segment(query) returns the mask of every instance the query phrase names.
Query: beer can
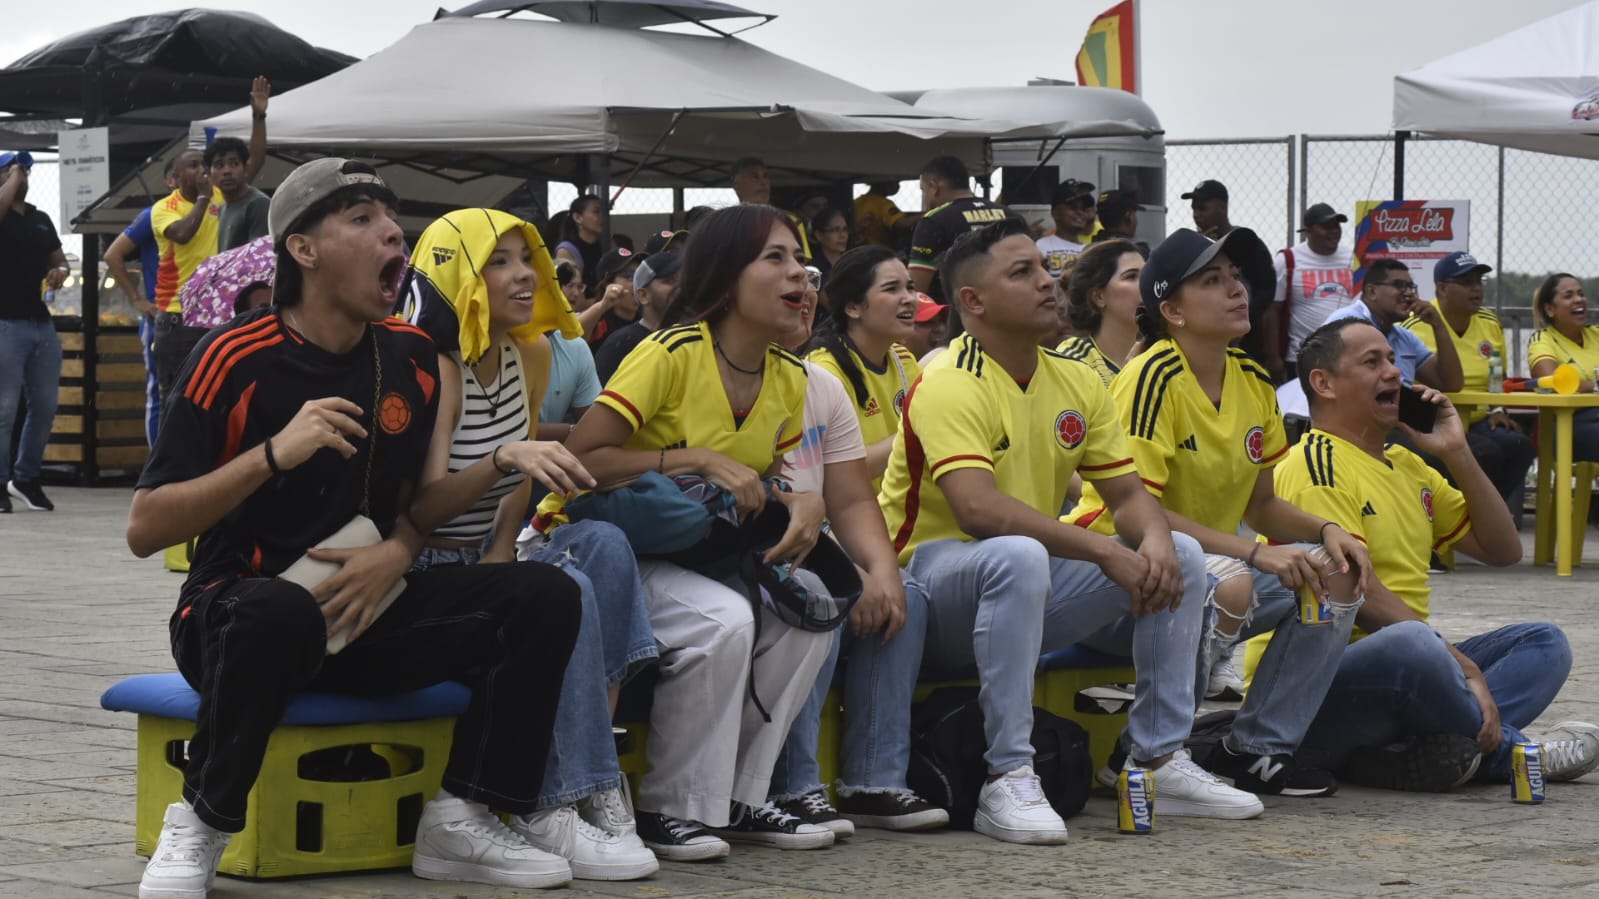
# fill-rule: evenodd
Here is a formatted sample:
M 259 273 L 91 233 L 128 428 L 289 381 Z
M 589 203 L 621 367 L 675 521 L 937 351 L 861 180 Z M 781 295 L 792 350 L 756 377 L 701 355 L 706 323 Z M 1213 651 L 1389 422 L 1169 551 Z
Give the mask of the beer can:
M 1117 783 L 1118 807 L 1118 830 L 1124 834 L 1147 834 L 1153 832 L 1155 799 L 1154 790 L 1154 773 L 1147 769 L 1124 769 L 1118 774 Z
M 1297 592 L 1299 605 L 1300 621 L 1307 625 L 1317 625 L 1329 623 L 1334 619 L 1330 606 L 1318 592 L 1314 584 L 1306 583 L 1299 588 Z
M 1541 747 L 1535 743 L 1517 743 L 1512 748 L 1512 762 L 1511 797 L 1514 802 L 1528 804 L 1536 804 L 1545 801 L 1544 778 L 1541 760 Z

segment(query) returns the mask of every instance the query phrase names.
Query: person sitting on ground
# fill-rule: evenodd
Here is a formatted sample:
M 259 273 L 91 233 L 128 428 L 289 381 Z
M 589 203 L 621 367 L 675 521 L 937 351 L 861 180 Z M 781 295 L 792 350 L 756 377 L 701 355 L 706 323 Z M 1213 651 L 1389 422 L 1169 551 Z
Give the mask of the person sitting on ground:
M 1069 262 L 1084 251 L 1083 237 L 1092 229 L 1097 204 L 1094 185 L 1067 178 L 1056 186 L 1051 195 L 1050 211 L 1055 228 L 1037 240 L 1039 248 L 1045 254 L 1045 265 L 1051 276 L 1059 280 L 1066 270 Z
M 634 272 L 633 285 L 639 315 L 636 321 L 616 331 L 607 338 L 594 354 L 594 364 L 601 384 L 607 382 L 627 355 L 648 336 L 659 329 L 666 307 L 677 288 L 682 259 L 676 252 L 666 251 L 649 254 Z
M 611 724 L 616 692 L 624 678 L 657 656 L 633 553 L 624 534 L 611 523 L 584 520 L 558 530 L 552 540 L 518 553 L 517 536 L 530 500 L 531 477 L 562 496 L 593 486 L 592 479 L 560 442 L 529 440 L 549 361 L 549 333 L 576 335 L 580 330 L 555 280 L 553 263 L 537 229 L 506 212 L 470 208 L 445 215 L 423 232 L 412 251 L 412 277 L 421 283 L 414 321 L 435 337 L 440 353 L 439 413 L 411 518 L 429 537 L 412 570 L 526 559 L 561 566 L 581 587 L 582 625 L 564 680 L 557 715 L 558 750 L 550 753 L 536 812 L 511 817 L 510 827 L 536 847 L 567 859 L 576 879 L 631 880 L 656 872 L 658 861 L 637 837 L 622 787 Z
M 591 351 L 597 351 L 610 335 L 636 321 L 640 314 L 634 282 L 634 276 L 643 257 L 629 249 L 619 248 L 607 251 L 597 267 L 598 280 L 591 283 L 589 292 L 594 302 L 580 313 L 579 319 Z
M 580 624 L 579 587 L 556 567 L 538 564 L 449 567 L 406 575 L 423 542 L 407 515 L 411 486 L 419 480 L 439 403 L 437 352 L 423 331 L 387 315 L 396 303 L 406 264 L 394 197 L 371 166 L 328 157 L 298 167 L 271 200 L 270 231 L 279 255 L 274 306 L 247 313 L 209 334 L 181 371 L 155 449 L 142 473 L 128 514 L 127 545 L 139 557 L 199 537 L 171 625 L 172 655 L 200 701 L 181 800 L 171 804 L 140 885 L 141 895 L 205 897 L 230 835 L 245 828 L 247 803 L 273 730 L 297 691 L 402 692 L 457 678 L 474 688 L 474 701 L 457 722 L 440 794 L 421 809 L 411 870 L 419 877 L 535 888 L 565 884 L 572 876 L 567 861 L 534 848 L 492 812 L 532 813 L 550 748 L 563 676 Z M 318 543 L 363 515 L 385 536 L 380 543 L 355 549 L 317 550 Z M 303 555 L 340 566 L 337 572 L 309 589 L 277 576 Z M 350 638 L 338 654 L 328 654 L 330 635 Z M 396 585 L 402 589 L 384 614 L 382 603 Z
M 922 371 L 914 354 L 902 343 L 913 335 L 917 301 L 907 269 L 890 250 L 872 244 L 851 250 L 839 259 L 832 291 L 839 315 L 825 323 L 814 338 L 808 360 L 849 386 L 859 420 L 859 429 L 867 446 L 866 466 L 874 491 L 879 488 L 899 426 L 906 395 Z
M 1003 842 L 1065 843 L 1068 829 L 1043 795 L 1029 742 L 1035 672 L 1040 654 L 1069 646 L 1118 620 L 1128 619 L 1138 680 L 1130 716 L 1133 757 L 1156 772 L 1156 800 L 1162 814 L 1246 818 L 1264 811 L 1258 798 L 1226 786 L 1191 761 L 1183 746 L 1192 722 L 1195 669 L 1191 664 L 1159 664 L 1156 660 L 1193 659 L 1199 652 L 1205 582 L 1201 551 L 1192 538 L 1171 533 L 1159 506 L 1141 484 L 1110 397 L 1092 371 L 1038 345 L 1056 327 L 1055 286 L 1025 223 L 1007 219 L 959 237 L 944 257 L 940 272 L 967 328 L 926 370 L 911 389 L 879 497 L 902 565 L 927 589 L 928 619 L 923 665 L 944 671 L 976 666 L 985 725 L 987 780 L 980 790 L 974 829 Z M 1075 471 L 1097 482 L 1117 515 L 1119 539 L 1079 528 L 1058 519 Z M 876 703 L 909 705 L 916 668 L 885 672 Z
M 252 119 L 251 139 L 248 145 L 237 138 L 218 137 L 205 149 L 204 162 L 213 183 L 222 196 L 223 205 L 219 214 L 217 248 L 220 254 L 268 234 L 269 197 L 252 184 L 266 161 L 266 119 L 271 85 L 264 76 L 256 76 L 249 96 Z
M 1247 694 L 1232 731 L 1208 761 L 1211 768 L 1251 793 L 1298 796 L 1331 795 L 1338 785 L 1327 771 L 1295 767 L 1292 757 L 1335 672 L 1360 602 L 1361 582 L 1370 569 L 1365 549 L 1337 524 L 1294 507 L 1273 493 L 1271 470 L 1289 450 L 1274 389 L 1266 372 L 1231 342 L 1249 330 L 1248 290 L 1271 282 L 1270 253 L 1251 230 L 1239 228 L 1215 242 L 1187 228 L 1174 232 L 1153 251 L 1140 276 L 1140 327 L 1148 348 L 1124 367 L 1111 388 L 1141 481 L 1158 499 L 1172 528 L 1197 540 L 1207 554 L 1244 562 L 1253 583 L 1236 608 L 1221 604 L 1228 594 L 1217 593 L 1198 674 L 1203 680 L 1242 637 L 1276 628 L 1260 677 Z M 1120 522 L 1092 481 L 1068 519 L 1107 536 Z M 1325 601 L 1331 620 L 1308 624 L 1300 619 L 1296 590 L 1315 590 Z M 1106 651 L 1124 651 L 1129 639 L 1124 629 L 1095 636 L 1089 644 Z M 1262 543 L 1238 533 L 1244 524 L 1272 542 Z M 1208 684 L 1200 683 L 1189 710 L 1197 707 Z
M 555 260 L 569 260 L 582 272 L 584 285 L 593 285 L 599 282 L 598 266 L 605 249 L 601 244 L 605 226 L 606 205 L 603 199 L 591 194 L 581 194 L 569 204 L 566 217 L 561 220 L 558 243 L 554 255 Z
M 1452 340 L 1447 339 L 1446 325 L 1435 305 L 1416 302 L 1416 285 L 1410 278 L 1407 263 L 1397 259 L 1384 258 L 1373 261 L 1367 268 L 1360 297 L 1353 303 L 1335 310 L 1328 318 L 1328 322 L 1344 318 L 1356 318 L 1371 322 L 1383 333 L 1395 353 L 1395 361 L 1406 384 L 1420 383 L 1448 393 L 1460 390 L 1464 383 L 1459 354 Z M 1410 329 L 1397 326 L 1413 315 L 1433 329 L 1435 352 Z
M 806 382 L 802 361 L 776 345 L 799 326 L 807 284 L 796 229 L 784 212 L 768 206 L 742 204 L 718 211 L 700 224 L 684 258 L 681 287 L 660 329 L 627 356 L 567 444 L 605 490 L 649 473 L 701 475 L 734 494 L 741 516 L 756 512 L 768 501 L 783 502 L 791 516 L 789 529 L 767 557 L 768 563 L 801 559 L 816 543 L 823 515 L 823 498 L 811 492 L 768 492 L 763 478 L 780 475 L 784 455 L 801 442 Z M 648 770 L 639 783 L 637 825 L 640 837 L 664 859 L 694 862 L 728 855 L 728 839 L 794 849 L 823 849 L 835 840 L 830 829 L 799 821 L 766 802 L 773 763 L 830 650 L 830 635 L 793 628 L 765 609 L 754 609 L 741 581 L 723 583 L 667 561 L 642 560 L 640 567 L 661 662 L 649 723 Z M 535 521 L 545 531 L 560 521 L 563 503 L 551 496 Z
M 1497 315 L 1483 307 L 1484 288 L 1483 277 L 1493 269 L 1465 252 L 1454 252 L 1442 258 L 1433 266 L 1437 297 L 1433 304 L 1419 304 L 1404 324 L 1436 353 L 1439 345 L 1434 327 L 1427 323 L 1419 309 L 1421 305 L 1434 305 L 1445 326 L 1444 330 L 1455 349 L 1462 368 L 1464 391 L 1489 391 L 1491 358 L 1496 352 L 1502 365 L 1507 358 L 1505 337 Z M 1536 447 L 1502 407 L 1471 406 L 1463 410 L 1468 440 L 1475 458 L 1511 508 L 1512 518 L 1518 522 L 1526 475 L 1536 457 Z M 1453 477 L 1447 465 L 1424 451 L 1423 458 L 1446 478 Z
M 1599 326 L 1588 325 L 1585 290 L 1574 274 L 1556 273 L 1545 279 L 1534 293 L 1534 310 L 1541 327 L 1530 336 L 1527 351 L 1531 376 L 1535 379 L 1552 374 L 1558 366 L 1569 363 L 1579 371 L 1578 393 L 1593 393 L 1599 374 Z M 1573 458 L 1579 461 L 1599 461 L 1599 408 L 1579 409 L 1574 415 L 1572 440 Z
M 916 292 L 917 302 L 914 330 L 903 342 L 924 368 L 936 355 L 935 350 L 941 350 L 947 343 L 949 307 L 934 301 L 924 293 Z
M 838 839 L 854 835 L 855 824 L 898 830 L 921 830 L 945 825 L 949 815 L 907 790 L 902 776 L 909 757 L 909 707 L 897 711 L 849 697 L 870 697 L 880 682 L 880 668 L 866 651 L 844 671 L 845 706 L 838 808 L 833 807 L 821 778 L 817 759 L 821 713 L 832 684 L 841 646 L 913 652 L 919 658 L 925 622 L 925 599 L 914 599 L 921 619 L 908 637 L 900 631 L 907 618 L 907 594 L 920 588 L 904 583 L 865 464 L 867 454 L 855 408 L 839 378 L 809 361 L 803 442 L 785 457 L 784 475 L 795 489 L 823 495 L 831 530 L 862 569 L 864 589 L 845 626 L 832 633 L 832 650 L 791 729 L 774 767 L 770 792 L 774 805 L 805 822 L 829 827 Z M 817 302 L 817 292 L 806 291 L 807 317 L 783 343 L 796 352 L 811 339 L 811 313 Z
M 1559 782 L 1582 776 L 1599 764 L 1599 726 L 1565 721 L 1534 740 L 1522 733 L 1556 697 L 1571 667 L 1572 651 L 1559 626 L 1544 622 L 1512 624 L 1453 643 L 1429 626 L 1428 554 L 1451 544 L 1492 566 L 1511 566 L 1522 559 L 1522 545 L 1499 494 L 1470 452 L 1458 411 L 1437 391 L 1404 385 L 1391 348 L 1378 330 L 1354 321 L 1333 321 L 1314 332 L 1300 345 L 1300 376 L 1314 425 L 1274 473 L 1279 494 L 1310 512 L 1335 521 L 1369 546 L 1373 570 L 1357 620 L 1358 627 L 1301 748 L 1358 784 L 1394 789 L 1441 791 L 1462 783 L 1473 775 L 1502 782 L 1511 774 L 1511 748 L 1519 743 L 1540 742 L 1545 778 Z M 1419 431 L 1400 421 L 1399 392 L 1416 388 L 1438 415 L 1430 431 Z M 1450 468 L 1455 487 L 1403 446 L 1383 444 L 1395 426 Z
M 1064 287 L 1068 323 L 1080 335 L 1063 340 L 1056 349 L 1068 358 L 1084 363 L 1095 371 L 1107 388 L 1130 357 L 1140 334 L 1136 318 L 1141 305 L 1139 278 L 1145 263 L 1145 254 L 1130 240 L 1114 239 L 1093 244 L 1075 258 Z

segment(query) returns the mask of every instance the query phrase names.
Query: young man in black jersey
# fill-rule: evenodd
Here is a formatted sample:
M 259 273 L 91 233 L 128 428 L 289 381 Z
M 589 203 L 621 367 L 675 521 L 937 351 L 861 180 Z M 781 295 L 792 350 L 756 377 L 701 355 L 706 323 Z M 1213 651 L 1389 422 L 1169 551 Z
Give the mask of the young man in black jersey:
M 934 158 L 924 165 L 919 182 L 923 203 L 924 214 L 913 230 L 908 267 L 916 290 L 928 294 L 937 302 L 951 302 L 943 294 L 938 278 L 939 263 L 943 254 L 959 236 L 1005 218 L 1021 219 L 1002 206 L 974 195 L 970 189 L 970 174 L 960 158 L 945 155 Z
M 532 848 L 489 811 L 532 812 L 541 783 L 562 677 L 579 625 L 578 587 L 556 568 L 531 564 L 469 566 L 406 574 L 423 541 L 405 515 L 433 430 L 439 386 L 436 349 L 422 331 L 388 316 L 406 264 L 393 196 L 372 168 L 340 159 L 321 159 L 297 168 L 272 197 L 268 225 L 279 255 L 275 305 L 244 315 L 206 337 L 183 365 L 158 442 L 140 479 L 128 519 L 127 544 L 140 557 L 199 536 L 195 558 L 170 623 L 173 657 L 201 700 L 180 802 L 172 803 L 140 887 L 140 897 L 204 897 L 229 836 L 240 829 L 271 732 L 297 690 L 366 693 L 402 692 L 456 678 L 475 688 L 471 707 L 459 720 L 440 795 L 423 809 L 412 868 L 421 877 L 527 887 L 555 886 L 571 879 L 567 861 Z M 359 549 L 323 550 L 315 547 L 359 515 L 368 517 L 385 539 Z M 309 589 L 277 576 L 304 554 L 340 567 Z M 329 655 L 332 636 L 350 640 L 344 650 Z M 404 585 L 385 614 L 382 603 L 397 584 Z

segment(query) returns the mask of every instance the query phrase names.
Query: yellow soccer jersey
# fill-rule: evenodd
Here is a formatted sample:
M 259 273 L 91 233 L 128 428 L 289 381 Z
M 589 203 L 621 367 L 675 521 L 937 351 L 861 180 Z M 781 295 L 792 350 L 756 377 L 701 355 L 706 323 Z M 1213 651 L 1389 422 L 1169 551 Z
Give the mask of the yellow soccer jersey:
M 1086 336 L 1068 337 L 1058 345 L 1057 351 L 1068 358 L 1082 363 L 1093 369 L 1100 377 L 1107 389 L 1122 368 L 1103 353 L 1091 337 Z
M 1463 389 L 1473 391 L 1487 391 L 1489 386 L 1489 360 L 1494 349 L 1499 352 L 1502 360 L 1508 360 L 1504 335 L 1499 321 L 1493 312 L 1481 309 L 1474 313 L 1464 334 L 1455 334 L 1451 326 L 1449 330 L 1460 360 L 1464 379 Z M 1435 353 L 1437 349 L 1433 327 L 1412 315 L 1403 322 L 1403 326 L 1414 332 Z M 1464 407 L 1468 425 L 1484 419 L 1487 413 L 1483 407 Z
M 896 435 L 909 388 L 921 374 L 921 368 L 910 350 L 899 344 L 894 344 L 892 350 L 900 363 L 897 367 L 891 358 L 886 367 L 880 370 L 865 362 L 852 346 L 847 347 L 851 358 L 862 374 L 867 391 L 866 401 L 862 403 L 835 356 L 828 349 L 817 349 L 807 356 L 808 361 L 832 373 L 843 383 L 855 409 L 864 442 L 869 446 Z M 874 490 L 880 486 L 880 479 L 873 484 Z
M 937 480 L 952 471 L 979 467 L 993 472 L 999 489 L 1047 515 L 1058 515 L 1074 470 L 1093 480 L 1133 473 L 1134 468 L 1109 395 L 1090 370 L 1042 347 L 1037 368 L 1027 385 L 1018 384 L 998 363 L 988 359 L 970 333 L 961 336 L 923 372 L 910 391 L 899 438 L 895 441 L 879 497 L 901 564 L 907 564 L 920 543 L 949 538 L 971 539 L 960 530 Z
M 1386 448 L 1381 461 L 1340 437 L 1313 428 L 1300 440 L 1274 472 L 1276 494 L 1309 513 L 1335 522 L 1366 545 L 1378 579 L 1425 620 L 1429 613 L 1428 566 L 1431 552 L 1451 545 L 1467 533 L 1470 524 L 1464 495 L 1411 451 L 1395 444 Z
M 1223 533 L 1236 532 L 1260 472 L 1275 466 L 1287 451 L 1286 437 L 1271 377 L 1242 350 L 1229 348 L 1221 404 L 1213 405 L 1192 374 L 1179 346 L 1171 340 L 1162 340 L 1130 362 L 1110 388 L 1141 478 L 1163 507 Z M 1064 519 L 1106 535 L 1115 533 L 1111 514 L 1092 484 L 1087 484 L 1080 502 Z
M 1599 368 L 1599 326 L 1587 326 L 1581 333 L 1582 343 L 1574 342 L 1551 326 L 1534 331 L 1529 340 L 1528 349 L 1528 361 L 1529 369 L 1539 361 L 1548 360 L 1561 364 L 1572 363 L 1579 371 L 1584 380 L 1594 380 Z
M 219 217 L 224 200 L 220 191 L 214 187 L 209 207 L 193 237 L 183 245 L 166 239 L 165 232 L 170 226 L 188 216 L 196 204 L 187 201 L 177 189 L 151 207 L 151 223 L 158 247 L 159 265 L 156 274 L 156 304 L 164 312 L 182 312 L 178 296 L 181 289 L 201 263 L 218 253 Z

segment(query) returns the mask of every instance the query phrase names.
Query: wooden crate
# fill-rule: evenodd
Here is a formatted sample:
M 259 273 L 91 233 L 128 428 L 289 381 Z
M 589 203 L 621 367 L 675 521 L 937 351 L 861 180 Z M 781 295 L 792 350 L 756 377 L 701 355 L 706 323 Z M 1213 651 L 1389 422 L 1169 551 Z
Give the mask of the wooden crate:
M 86 335 L 80 330 L 63 330 L 59 335 L 64 353 L 57 411 L 44 461 L 74 466 L 82 479 L 97 479 L 101 470 L 115 469 L 127 474 L 136 473 L 148 457 L 144 419 L 146 374 L 138 332 L 132 328 L 101 327 L 95 338 L 95 383 L 89 384 L 86 376 L 88 355 Z M 91 435 L 85 425 L 90 409 L 84 400 L 92 396 L 95 426 Z

